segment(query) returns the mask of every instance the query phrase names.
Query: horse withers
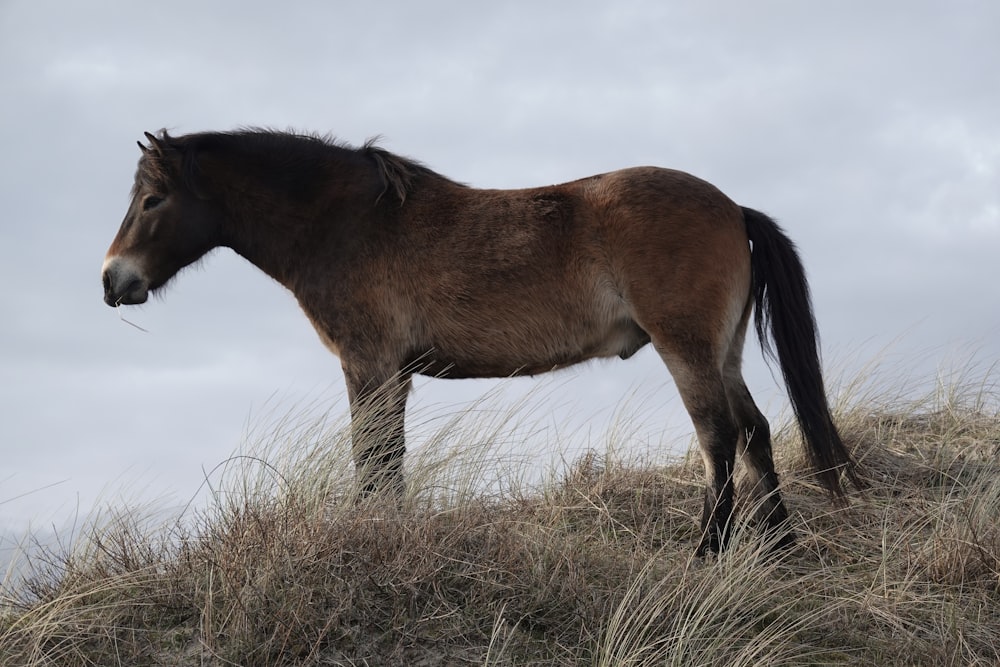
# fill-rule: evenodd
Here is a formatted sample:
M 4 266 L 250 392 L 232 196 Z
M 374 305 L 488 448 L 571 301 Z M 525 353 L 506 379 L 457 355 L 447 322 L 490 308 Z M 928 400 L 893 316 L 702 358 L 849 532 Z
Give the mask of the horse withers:
M 403 492 L 404 407 L 414 373 L 453 378 L 533 375 L 598 357 L 628 357 L 651 342 L 672 375 L 696 432 L 707 476 L 700 553 L 726 546 L 734 500 L 733 472 L 738 452 L 762 503 L 761 520 L 785 542 L 792 540 L 772 458 L 769 427 L 741 377 L 741 357 L 751 311 L 762 347 L 778 359 L 809 458 L 821 483 L 836 497 L 843 497 L 842 472 L 857 483 L 853 463 L 832 420 L 823 384 L 815 325 L 804 271 L 793 244 L 769 216 L 734 203 L 713 185 L 681 171 L 650 167 L 624 169 L 558 185 L 516 190 L 475 190 L 372 144 L 352 148 L 321 137 L 266 131 L 248 130 L 178 136 L 146 134 L 127 213 L 103 265 L 104 301 L 112 306 L 142 303 L 183 268 L 217 246 L 229 247 L 292 291 L 327 347 L 341 359 L 351 407 L 354 457 L 363 491 Z

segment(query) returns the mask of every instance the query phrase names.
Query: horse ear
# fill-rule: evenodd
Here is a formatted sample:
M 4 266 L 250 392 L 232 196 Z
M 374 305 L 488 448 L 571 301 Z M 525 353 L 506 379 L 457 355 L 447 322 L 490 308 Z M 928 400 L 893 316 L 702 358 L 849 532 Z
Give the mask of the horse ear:
M 136 142 L 141 151 L 144 155 L 149 153 L 150 149 L 140 141 Z
M 163 154 L 165 146 L 164 142 L 153 134 L 148 132 L 144 132 L 144 135 L 149 142 L 150 146 L 150 149 L 154 150 L 159 153 Z

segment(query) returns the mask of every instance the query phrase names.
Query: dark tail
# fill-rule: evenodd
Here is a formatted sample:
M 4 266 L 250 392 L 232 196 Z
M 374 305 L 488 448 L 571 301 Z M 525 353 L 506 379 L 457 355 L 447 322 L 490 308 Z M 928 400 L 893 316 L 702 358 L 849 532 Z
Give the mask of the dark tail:
M 791 404 L 804 438 L 806 453 L 824 486 L 836 497 L 844 497 L 839 475 L 843 469 L 857 488 L 862 486 L 855 471 L 855 463 L 843 443 L 832 419 L 823 383 L 816 327 L 805 272 L 794 245 L 775 222 L 763 213 L 743 207 L 746 230 L 752 245 L 751 265 L 755 308 L 755 325 L 762 348 L 767 356 L 777 360 L 782 372 Z

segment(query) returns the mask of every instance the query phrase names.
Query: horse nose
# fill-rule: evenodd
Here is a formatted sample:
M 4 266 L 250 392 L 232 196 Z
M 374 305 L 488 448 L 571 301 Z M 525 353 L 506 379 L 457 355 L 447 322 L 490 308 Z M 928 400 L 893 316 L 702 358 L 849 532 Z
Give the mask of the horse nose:
M 121 305 L 131 305 L 143 303 L 147 300 L 149 285 L 140 267 L 132 260 L 118 256 L 114 256 L 107 259 L 102 269 L 102 280 L 104 291 L 104 300 L 107 305 L 114 307 Z
M 114 307 L 118 305 L 118 297 L 115 292 L 115 281 L 111 270 L 107 268 L 102 269 L 103 299 L 107 305 Z
M 112 285 L 111 278 L 108 271 L 105 268 L 102 272 L 102 279 L 104 294 L 104 299 L 107 304 L 112 305 Z

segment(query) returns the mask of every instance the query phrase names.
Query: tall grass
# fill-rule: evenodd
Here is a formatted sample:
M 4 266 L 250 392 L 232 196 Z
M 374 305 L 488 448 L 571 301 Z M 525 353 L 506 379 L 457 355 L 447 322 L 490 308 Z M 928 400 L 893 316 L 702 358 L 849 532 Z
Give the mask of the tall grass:
M 489 445 L 532 429 L 516 416 L 471 409 L 448 420 L 407 465 L 409 491 L 403 502 L 355 502 L 346 418 L 331 419 L 315 411 L 269 418 L 269 428 L 249 432 L 247 449 L 210 476 L 210 502 L 165 525 L 135 509 L 115 509 L 90 522 L 71 545 L 33 552 L 26 576 L 4 580 L 0 613 L 0 665 L 627 665 L 998 664 L 1000 657 L 1000 414 L 992 371 L 980 376 L 968 373 L 934 387 L 920 400 L 873 394 L 871 384 L 851 386 L 837 408 L 838 421 L 870 487 L 837 509 L 809 474 L 794 428 L 775 428 L 777 463 L 799 543 L 788 551 L 777 551 L 751 526 L 737 523 L 730 549 L 718 558 L 694 559 L 702 492 L 700 456 L 690 456 L 665 464 L 624 456 L 628 443 L 610 442 L 603 452 L 590 452 L 540 485 L 524 484 L 521 463 L 497 470 Z

